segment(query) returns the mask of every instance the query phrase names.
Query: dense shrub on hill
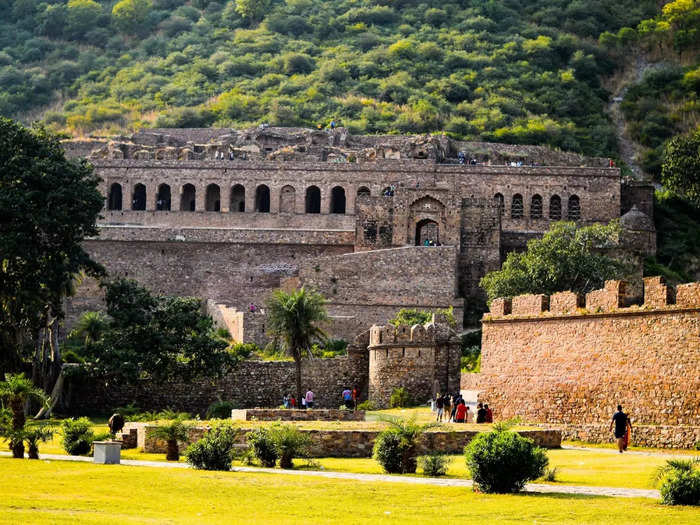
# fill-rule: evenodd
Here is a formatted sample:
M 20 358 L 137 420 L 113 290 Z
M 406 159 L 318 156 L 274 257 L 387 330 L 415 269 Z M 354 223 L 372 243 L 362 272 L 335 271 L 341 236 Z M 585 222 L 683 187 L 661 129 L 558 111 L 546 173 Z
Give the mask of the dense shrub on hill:
M 448 2 L 435 7 L 409 0 L 380 5 L 354 3 L 349 0 L 268 2 L 261 0 L 234 0 L 215 2 L 172 0 L 122 0 L 115 2 L 84 0 L 39 3 L 12 0 L 12 15 L 0 22 L 0 113 L 17 116 L 35 115 L 59 99 L 66 101 L 59 109 L 63 118 L 50 117 L 51 126 L 75 133 L 118 131 L 138 125 L 179 126 L 242 125 L 263 122 L 314 127 L 335 117 L 354 132 L 422 132 L 445 131 L 467 138 L 538 143 L 595 154 L 614 154 L 613 130 L 602 111 L 608 94 L 600 88 L 599 77 L 610 73 L 615 66 L 603 47 L 589 40 L 602 32 L 633 25 L 655 13 L 655 1 L 642 2 L 598 0 L 582 6 L 561 0 Z M 234 93 L 244 104 L 220 104 L 221 99 Z M 103 107 L 118 112 L 121 118 L 101 118 Z M 77 44 L 65 55 L 66 39 Z

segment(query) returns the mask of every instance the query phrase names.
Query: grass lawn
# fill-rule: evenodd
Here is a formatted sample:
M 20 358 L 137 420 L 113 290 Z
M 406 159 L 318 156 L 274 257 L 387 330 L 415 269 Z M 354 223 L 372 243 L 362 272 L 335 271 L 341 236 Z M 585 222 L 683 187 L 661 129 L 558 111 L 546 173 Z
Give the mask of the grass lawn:
M 585 451 L 565 450 L 547 450 L 550 466 L 557 468 L 556 484 L 619 487 L 648 489 L 654 487 L 650 480 L 659 466 L 665 463 L 665 459 L 651 456 L 615 455 Z M 324 470 L 360 473 L 377 474 L 383 473 L 380 465 L 371 458 L 321 458 L 316 460 Z M 452 454 L 446 478 L 469 478 L 464 456 Z M 539 481 L 545 483 L 553 483 L 548 481 Z M 419 467 L 418 475 L 422 474 Z
M 277 524 L 372 523 L 524 523 L 629 524 L 652 523 L 697 524 L 700 514 L 697 508 L 663 506 L 653 500 L 553 495 L 481 495 L 462 488 L 417 486 L 306 478 L 276 474 L 227 473 L 23 460 L 0 458 L 0 523 L 273 523 Z

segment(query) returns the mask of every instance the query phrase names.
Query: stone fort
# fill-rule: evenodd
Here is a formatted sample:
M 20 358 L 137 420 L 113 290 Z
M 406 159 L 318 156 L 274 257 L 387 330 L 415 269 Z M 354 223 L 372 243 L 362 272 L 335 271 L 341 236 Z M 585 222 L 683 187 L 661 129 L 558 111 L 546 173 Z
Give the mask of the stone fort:
M 319 290 L 328 300 L 331 336 L 350 340 L 373 324 L 382 324 L 403 307 L 432 310 L 451 307 L 460 321 L 464 312 L 481 314 L 486 306 L 477 282 L 487 272 L 499 268 L 506 252 L 523 249 L 528 240 L 545 232 L 552 221 L 566 219 L 588 224 L 624 217 L 626 249 L 639 254 L 654 252 L 653 187 L 622 179 L 619 168 L 609 167 L 607 159 L 589 158 L 539 147 L 460 142 L 441 136 L 352 136 L 344 129 L 318 130 L 262 127 L 245 130 L 219 129 L 149 129 L 124 138 L 65 140 L 68 155 L 87 157 L 102 179 L 101 190 L 105 196 L 99 237 L 86 241 L 86 249 L 113 274 L 136 279 L 154 292 L 202 297 L 216 321 L 226 325 L 236 339 L 265 344 L 264 300 L 274 288 L 305 286 Z M 96 285 L 88 283 L 66 305 L 69 324 L 82 311 L 99 307 L 100 295 Z
M 671 288 L 657 278 L 611 282 L 584 297 L 568 292 L 494 300 L 483 318 L 482 373 L 460 374 L 459 326 L 449 327 L 440 309 L 453 307 L 456 318 L 470 320 L 487 310 L 477 282 L 487 272 L 498 268 L 508 251 L 524 249 L 528 240 L 542 235 L 553 221 L 568 219 L 583 225 L 620 219 L 623 231 L 615 253 L 635 262 L 656 251 L 652 186 L 625 178 L 606 159 L 588 158 L 538 147 L 461 142 L 442 136 L 352 136 L 344 128 L 326 131 L 263 127 L 248 129 L 150 129 L 126 137 L 79 139 L 63 142 L 68 155 L 88 158 L 100 176 L 105 201 L 99 237 L 86 240 L 86 250 L 112 274 L 133 278 L 157 293 L 200 296 L 217 323 L 228 328 L 236 340 L 266 343 L 264 301 L 273 289 L 305 286 L 321 292 L 328 300 L 330 335 L 350 341 L 347 356 L 307 360 L 303 366 L 303 385 L 316 391 L 319 407 L 338 407 L 341 389 L 357 385 L 363 398 L 385 407 L 393 388 L 404 385 L 419 403 L 439 391 L 474 390 L 495 408 L 498 419 L 519 415 L 530 422 L 563 425 L 566 437 L 605 442 L 609 408 L 622 401 L 638 423 L 638 443 L 657 446 L 693 446 L 700 438 L 698 355 L 700 338 L 700 290 L 698 283 Z M 276 406 L 294 384 L 293 363 L 246 360 L 220 381 L 121 388 L 89 385 L 90 395 L 71 396 L 89 410 L 135 402 L 138 406 L 203 411 L 216 398 L 232 400 L 240 407 Z M 101 308 L 102 296 L 96 284 L 87 281 L 67 303 L 68 324 L 84 310 Z M 385 324 L 400 308 L 419 308 L 436 312 L 428 325 L 396 326 Z

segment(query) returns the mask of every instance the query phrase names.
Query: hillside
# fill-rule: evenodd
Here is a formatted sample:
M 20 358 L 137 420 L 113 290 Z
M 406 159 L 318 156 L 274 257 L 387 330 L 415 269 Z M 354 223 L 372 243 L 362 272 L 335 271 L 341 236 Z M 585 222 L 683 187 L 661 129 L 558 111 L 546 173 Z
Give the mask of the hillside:
M 461 139 L 545 145 L 592 155 L 613 156 L 618 152 L 615 131 L 604 111 L 609 95 L 600 82 L 616 69 L 615 56 L 597 42 L 600 34 L 636 24 L 656 14 L 656 1 L 470 0 L 433 4 L 411 0 L 241 0 L 222 2 L 206 0 L 123 0 L 119 2 L 10 0 L 11 11 L 0 23 L 0 114 L 31 120 L 43 117 L 52 127 L 75 135 L 112 133 L 145 126 L 243 126 L 264 122 L 274 125 L 315 127 L 337 118 L 354 133 L 414 133 L 446 131 Z

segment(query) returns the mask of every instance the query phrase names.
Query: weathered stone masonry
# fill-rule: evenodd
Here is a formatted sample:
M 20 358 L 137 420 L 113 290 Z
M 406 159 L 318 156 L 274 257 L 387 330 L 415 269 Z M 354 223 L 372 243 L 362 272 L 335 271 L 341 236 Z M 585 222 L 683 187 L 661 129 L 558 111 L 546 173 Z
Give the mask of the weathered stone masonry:
M 657 277 L 644 279 L 644 304 L 627 306 L 623 281 L 609 281 L 603 290 L 593 291 L 582 298 L 568 291 L 550 296 L 519 296 L 510 300 L 499 299 L 492 302 L 490 313 L 484 316 L 481 373 L 478 381 L 480 398 L 494 407 L 500 419 L 518 416 L 527 421 L 569 425 L 582 436 L 603 436 L 614 407 L 620 402 L 637 425 L 650 427 L 640 431 L 647 441 L 658 446 L 693 445 L 692 436 L 700 437 L 700 283 L 681 285 L 673 290 Z

